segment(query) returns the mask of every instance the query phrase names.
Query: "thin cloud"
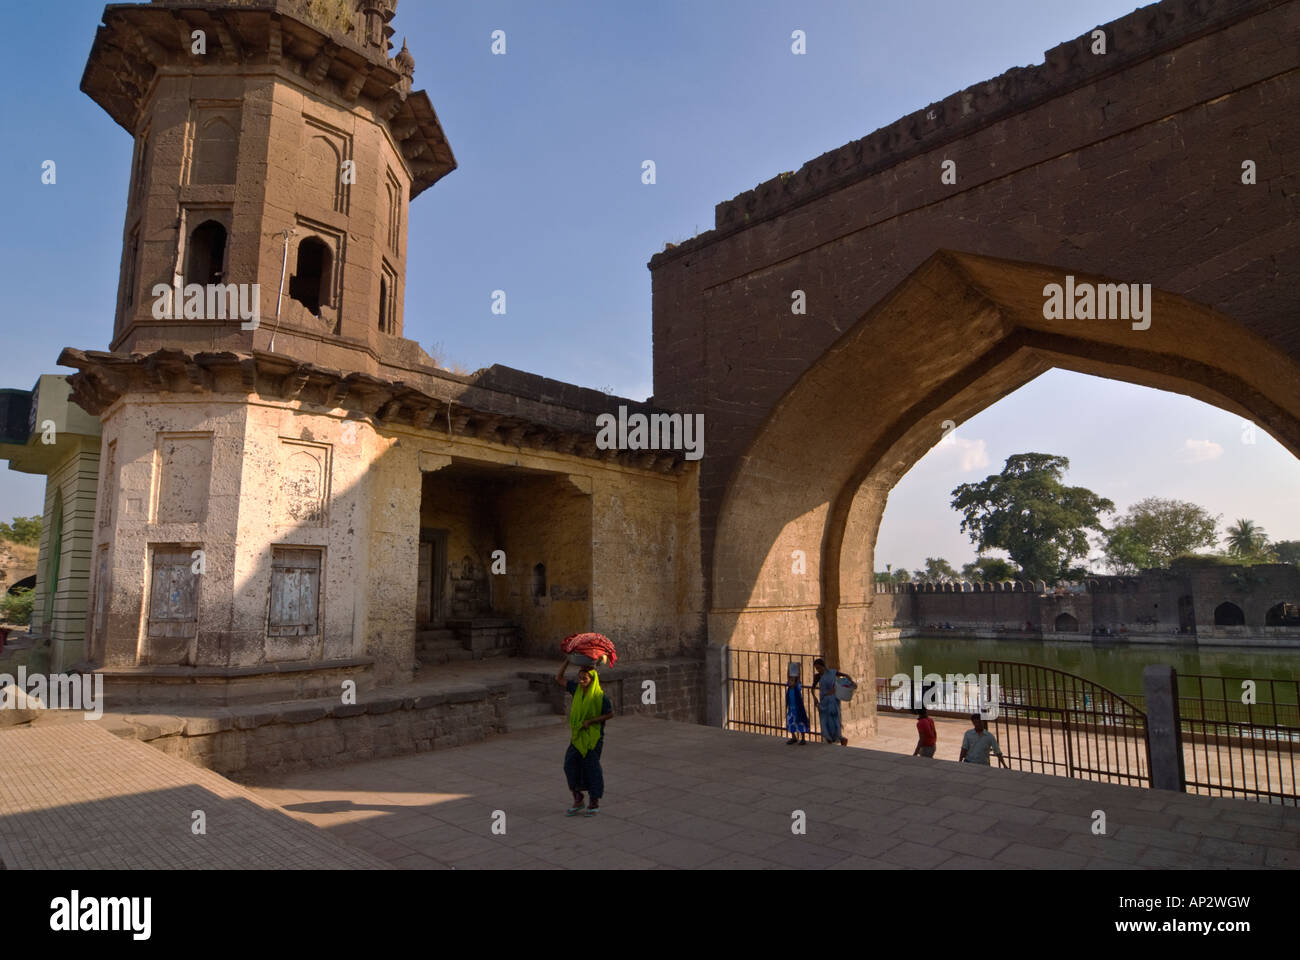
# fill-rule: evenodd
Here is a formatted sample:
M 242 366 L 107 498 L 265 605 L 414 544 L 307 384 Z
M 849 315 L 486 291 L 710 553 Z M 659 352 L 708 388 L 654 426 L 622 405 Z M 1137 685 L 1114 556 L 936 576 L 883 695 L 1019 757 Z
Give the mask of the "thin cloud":
M 982 439 L 970 440 L 957 436 L 955 432 L 949 432 L 940 442 L 938 446 L 956 451 L 959 461 L 959 470 L 966 472 L 988 466 L 989 462 L 986 441 Z
M 1224 449 L 1220 444 L 1209 440 L 1202 440 L 1186 439 L 1184 444 L 1183 457 L 1183 462 L 1203 462 L 1217 459 L 1223 455 Z

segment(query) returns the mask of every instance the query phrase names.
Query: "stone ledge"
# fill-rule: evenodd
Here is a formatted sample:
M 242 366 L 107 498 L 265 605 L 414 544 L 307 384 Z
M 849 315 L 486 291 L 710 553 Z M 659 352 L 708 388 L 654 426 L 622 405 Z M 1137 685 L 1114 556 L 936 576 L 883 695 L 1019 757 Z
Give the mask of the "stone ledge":
M 319 661 L 290 661 L 247 666 L 227 667 L 160 665 L 85 667 L 86 672 L 101 674 L 106 677 L 137 679 L 191 680 L 216 679 L 229 679 L 267 675 L 276 675 L 374 666 L 375 660 L 370 657 L 360 657 L 343 660 Z
M 514 670 L 507 676 L 484 677 L 483 683 L 466 682 L 463 676 L 359 692 L 359 703 L 343 704 L 337 695 L 306 700 L 224 705 L 151 705 L 152 713 L 107 712 L 95 723 L 118 737 L 140 740 L 161 751 L 227 775 L 260 776 L 269 773 L 450 748 L 476 742 L 507 732 L 506 708 L 519 679 L 533 677 L 558 697 L 563 695 L 550 682 L 551 672 Z M 666 682 L 670 671 L 679 671 L 688 688 L 693 681 L 689 672 L 699 673 L 700 663 L 686 659 L 639 663 L 610 680 L 616 684 L 654 676 Z M 678 692 L 653 708 L 632 707 L 624 713 L 691 720 L 699 713 L 690 690 L 683 691 L 675 672 L 667 685 Z M 537 691 L 533 687 L 523 696 L 530 704 Z
M 331 708 L 321 705 L 311 705 L 291 708 L 279 714 L 279 721 L 284 723 L 295 724 L 309 723 L 325 718 L 331 714 Z
M 217 716 L 215 717 L 195 717 L 187 718 L 184 725 L 183 735 L 189 737 L 209 735 L 234 729 L 235 724 L 233 716 Z

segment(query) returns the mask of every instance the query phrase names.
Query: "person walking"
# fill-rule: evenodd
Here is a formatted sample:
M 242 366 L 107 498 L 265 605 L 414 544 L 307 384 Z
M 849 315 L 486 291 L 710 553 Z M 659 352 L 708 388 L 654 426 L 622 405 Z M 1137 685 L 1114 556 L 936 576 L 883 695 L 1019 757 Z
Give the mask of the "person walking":
M 828 667 L 824 659 L 818 658 L 812 662 L 816 672 L 814 676 L 814 700 L 820 715 L 823 740 L 828 743 L 838 743 L 843 746 L 847 746 L 848 740 L 842 736 L 840 702 L 836 692 L 836 683 L 839 675 L 835 669 Z
M 926 708 L 922 707 L 919 711 L 917 720 L 918 740 L 913 756 L 932 758 L 935 756 L 937 741 L 937 734 L 934 722 L 928 715 Z
M 555 677 L 556 683 L 564 687 L 573 697 L 569 713 L 570 741 L 563 764 L 569 788 L 573 796 L 573 804 L 566 812 L 567 817 L 582 814 L 590 817 L 597 814 L 604 789 L 603 772 L 600 761 L 604 740 L 605 724 L 613 715 L 612 703 L 600 687 L 597 672 L 593 666 L 580 666 L 576 681 L 563 679 L 569 662 L 566 658 Z M 584 807 L 583 790 L 589 794 L 590 804 Z
M 982 718 L 977 713 L 970 716 L 974 728 L 965 732 L 960 749 L 959 761 L 990 766 L 989 755 L 990 749 L 998 757 L 999 766 L 1009 768 L 1009 764 L 1005 761 L 996 739 L 987 729 Z
M 810 728 L 808 715 L 804 704 L 799 672 L 788 675 L 786 694 L 786 727 L 791 736 L 786 745 L 802 744 L 806 743 L 806 736 Z M 797 670 L 797 664 L 792 664 L 792 669 Z

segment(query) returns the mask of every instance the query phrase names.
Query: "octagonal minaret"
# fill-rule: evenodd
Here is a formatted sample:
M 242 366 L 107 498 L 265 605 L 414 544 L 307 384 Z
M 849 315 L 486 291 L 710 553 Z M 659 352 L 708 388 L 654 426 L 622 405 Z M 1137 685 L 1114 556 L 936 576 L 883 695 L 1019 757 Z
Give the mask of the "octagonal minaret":
M 82 81 L 82 88 L 136 139 L 125 217 L 121 276 L 110 349 L 118 353 L 143 353 L 166 347 L 192 351 L 269 351 L 336 369 L 376 373 L 386 356 L 410 357 L 412 344 L 402 340 L 408 202 L 456 166 L 427 94 L 411 90 L 415 59 L 406 47 L 390 59 L 397 0 L 232 0 L 202 3 L 156 0 L 107 6 Z M 184 291 L 193 284 L 223 286 L 199 308 L 190 298 L 160 297 L 162 288 Z M 233 283 L 257 322 L 234 315 Z

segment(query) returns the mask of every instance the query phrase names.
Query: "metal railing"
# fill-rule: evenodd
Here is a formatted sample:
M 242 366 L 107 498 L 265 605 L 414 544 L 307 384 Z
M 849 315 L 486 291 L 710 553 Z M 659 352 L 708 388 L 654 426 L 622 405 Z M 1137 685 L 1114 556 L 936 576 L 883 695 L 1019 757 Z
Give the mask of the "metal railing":
M 809 723 L 808 738 L 820 738 L 820 717 L 812 698 L 811 680 L 813 675 L 812 661 L 819 655 L 740 650 L 729 650 L 727 685 L 728 698 L 727 729 L 789 737 L 786 726 L 787 671 L 790 663 L 798 663 L 800 667 L 801 696 Z
M 1287 805 L 1300 805 L 1300 781 L 1297 777 L 1297 755 L 1300 751 L 1300 681 L 1259 680 L 1201 675 L 1177 675 L 1177 687 L 1184 766 L 1184 781 L 1187 792 L 1217 796 L 1242 797 Z
M 1127 699 L 1092 681 L 1046 666 L 1013 662 L 980 660 L 979 673 L 997 679 L 997 712 L 987 722 L 1012 767 L 1028 771 L 1138 786 L 1150 786 L 1150 767 L 1145 714 Z
M 1144 696 L 1135 694 L 1121 695 L 1087 679 L 1046 666 L 1014 662 L 980 660 L 977 668 L 982 683 L 943 682 L 925 705 L 932 714 L 964 717 L 988 707 L 985 678 L 996 679 L 996 714 L 986 721 L 1011 765 L 1024 771 L 1150 787 L 1150 758 Z M 1184 791 L 1203 795 L 1237 797 L 1300 807 L 1300 680 L 1263 680 L 1201 675 L 1177 675 L 1175 691 L 1179 717 L 1177 744 L 1184 757 Z M 811 697 L 812 662 L 814 654 L 729 650 L 727 729 L 786 736 L 786 678 L 789 663 L 799 663 L 811 737 L 820 736 L 819 716 Z M 881 711 L 908 712 L 921 703 L 924 690 L 895 691 L 885 677 L 875 680 L 876 705 Z

